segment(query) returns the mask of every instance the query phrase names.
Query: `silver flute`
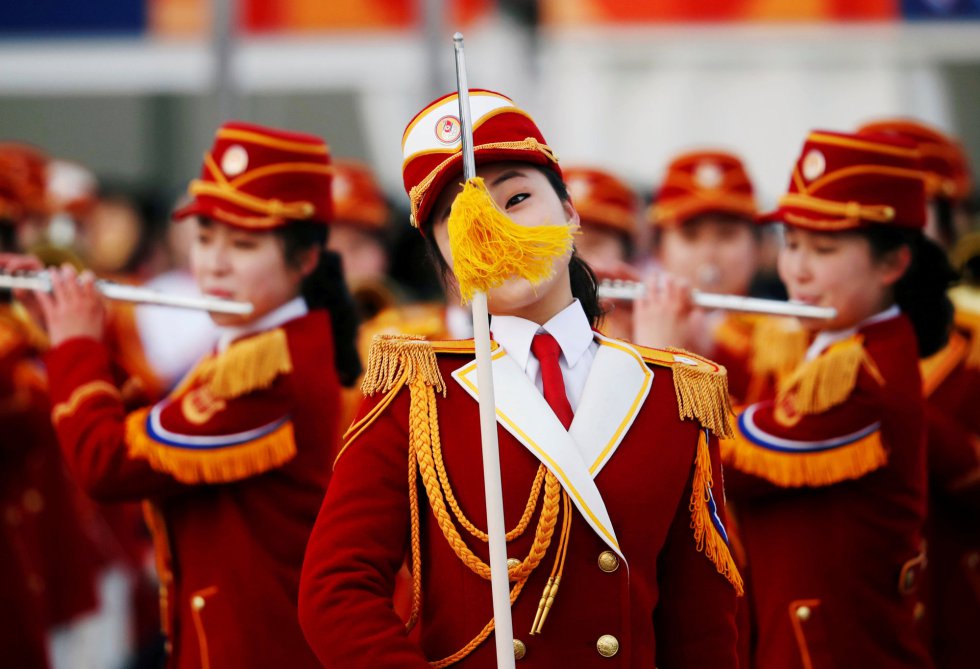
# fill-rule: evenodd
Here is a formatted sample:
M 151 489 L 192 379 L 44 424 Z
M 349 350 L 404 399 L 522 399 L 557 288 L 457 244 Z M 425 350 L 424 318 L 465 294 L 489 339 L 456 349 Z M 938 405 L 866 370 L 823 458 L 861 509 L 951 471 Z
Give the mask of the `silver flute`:
M 96 280 L 95 286 L 104 297 L 113 300 L 199 310 L 215 313 L 237 315 L 250 315 L 254 308 L 251 303 L 206 296 L 185 296 L 168 294 L 158 290 L 122 284 L 106 280 Z M 50 277 L 46 272 L 26 272 L 12 274 L 0 273 L 0 289 L 15 289 L 49 293 L 52 289 Z
M 691 298 L 697 306 L 709 309 L 720 309 L 734 311 L 811 319 L 828 320 L 835 318 L 837 314 L 836 309 L 800 303 L 704 292 L 693 289 Z M 621 280 L 604 280 L 599 283 L 598 291 L 599 297 L 607 299 L 638 300 L 645 294 L 645 283 Z

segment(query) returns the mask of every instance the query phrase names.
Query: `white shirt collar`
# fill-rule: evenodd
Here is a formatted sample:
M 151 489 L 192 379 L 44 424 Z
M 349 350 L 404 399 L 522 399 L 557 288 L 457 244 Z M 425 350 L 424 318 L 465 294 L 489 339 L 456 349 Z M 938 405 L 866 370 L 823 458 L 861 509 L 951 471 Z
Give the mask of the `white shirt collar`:
M 590 323 L 579 300 L 575 299 L 571 304 L 553 317 L 543 325 L 515 316 L 492 316 L 490 327 L 494 338 L 518 364 L 526 372 L 533 338 L 538 332 L 547 332 L 557 340 L 568 368 L 573 368 L 593 342 L 594 336 Z
M 247 335 L 275 328 L 287 322 L 303 316 L 309 312 L 305 301 L 301 296 L 297 296 L 255 321 L 239 326 L 221 327 L 218 342 L 218 350 L 223 353 L 233 341 Z
M 893 305 L 850 328 L 832 331 L 822 331 L 817 334 L 807 351 L 805 359 L 809 361 L 815 359 L 832 345 L 853 335 L 859 330 L 869 325 L 887 320 L 899 316 L 901 312 L 897 304 Z

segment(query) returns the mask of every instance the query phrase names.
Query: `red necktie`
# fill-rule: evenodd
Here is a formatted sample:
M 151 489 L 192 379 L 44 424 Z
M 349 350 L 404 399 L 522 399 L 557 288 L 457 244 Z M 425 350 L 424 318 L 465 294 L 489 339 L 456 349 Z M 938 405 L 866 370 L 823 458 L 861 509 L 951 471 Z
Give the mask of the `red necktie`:
M 567 431 L 570 426 L 574 415 L 566 394 L 562 372 L 559 364 L 560 346 L 553 336 L 547 333 L 535 334 L 530 349 L 540 363 L 542 377 L 544 397 Z

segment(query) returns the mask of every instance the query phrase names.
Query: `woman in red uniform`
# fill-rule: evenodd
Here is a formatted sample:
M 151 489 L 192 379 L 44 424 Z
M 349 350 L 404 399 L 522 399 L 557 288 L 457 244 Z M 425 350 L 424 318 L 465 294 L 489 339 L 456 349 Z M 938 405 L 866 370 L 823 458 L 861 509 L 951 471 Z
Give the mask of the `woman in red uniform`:
M 198 230 L 192 251 L 192 268 L 202 293 L 251 302 L 256 310 L 249 316 L 213 316 L 223 330 L 216 352 L 203 359 L 167 399 L 127 415 L 102 341 L 104 308 L 90 274 L 77 279 L 72 269 L 53 271 L 53 295 L 38 295 L 53 347 L 47 356 L 55 426 L 70 469 L 89 494 L 102 501 L 143 499 L 155 544 L 162 587 L 162 605 L 172 667 L 315 667 L 319 665 L 304 640 L 295 614 L 302 553 L 330 476 L 341 382 L 356 378 L 360 368 L 353 346 L 353 326 L 337 259 L 323 250 L 331 214 L 329 151 L 320 138 L 239 123 L 227 123 L 218 130 L 214 145 L 206 155 L 202 177 L 190 184 L 191 203 L 174 217 L 195 218 Z
M 980 628 L 980 414 L 976 410 L 976 400 L 980 393 L 980 291 L 965 258 L 978 255 L 976 240 L 970 253 L 953 253 L 963 277 L 961 283 L 949 292 L 955 308 L 954 327 L 947 346 L 921 363 L 926 402 L 930 502 L 926 534 L 929 562 L 926 586 L 925 608 L 934 660 L 939 669 L 969 666 L 977 662 L 976 630 Z M 902 137 L 917 144 L 927 173 L 926 190 L 930 211 L 926 234 L 950 251 L 968 227 L 968 204 L 973 190 L 965 149 L 953 138 L 912 119 L 884 119 L 864 125 L 858 133 L 881 133 Z
M 493 362 L 516 654 L 521 667 L 736 667 L 733 612 L 740 581 L 725 543 L 723 496 L 712 431 L 726 430 L 724 370 L 697 357 L 650 349 L 641 351 L 592 330 L 599 315 L 592 273 L 574 254 L 555 259 L 551 277 L 535 287 L 516 277 L 490 292 L 491 329 L 497 345 Z M 414 337 L 376 340 L 363 385 L 369 398 L 349 432 L 308 549 L 301 586 L 300 617 L 307 638 L 326 667 L 495 667 L 484 503 L 473 341 L 429 342 Z M 556 158 L 529 115 L 497 92 L 472 92 L 477 168 L 498 207 L 522 226 L 576 225 L 579 217 L 564 188 Z M 414 118 L 404 134 L 404 180 L 412 202 L 412 214 L 446 271 L 454 262 L 448 249 L 447 216 L 458 191 L 461 163 L 456 94 L 437 99 Z M 414 607 L 407 626 L 391 609 L 395 577 L 407 556 L 413 572 Z
M 804 361 L 783 381 L 775 398 L 747 406 L 738 416 L 735 439 L 723 442 L 727 484 L 738 506 L 740 534 L 754 576 L 748 586 L 754 613 L 755 645 L 752 659 L 758 668 L 931 667 L 931 662 L 916 628 L 919 574 L 923 566 L 922 528 L 926 507 L 925 423 L 918 360 L 944 346 L 951 312 L 945 293 L 944 255 L 922 233 L 926 218 L 923 165 L 914 144 L 882 136 L 860 136 L 818 131 L 809 134 L 777 212 L 767 216 L 785 223 L 786 243 L 779 256 L 779 271 L 792 299 L 837 309 L 834 320 L 810 322 L 812 339 Z

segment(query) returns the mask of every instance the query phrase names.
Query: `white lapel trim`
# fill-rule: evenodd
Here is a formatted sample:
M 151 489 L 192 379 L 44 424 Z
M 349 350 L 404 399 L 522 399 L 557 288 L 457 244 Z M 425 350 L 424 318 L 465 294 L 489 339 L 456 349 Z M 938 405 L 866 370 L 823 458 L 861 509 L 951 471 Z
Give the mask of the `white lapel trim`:
M 501 348 L 492 355 L 492 367 L 495 391 L 497 421 L 521 443 L 555 475 L 585 519 L 604 542 L 621 557 L 625 558 L 622 552 L 602 497 L 577 446 L 536 387 L 504 349 Z M 453 372 L 452 376 L 475 400 L 479 397 L 476 375 L 476 364 L 475 360 Z
M 577 444 L 592 477 L 596 476 L 613 455 L 634 421 L 650 391 L 654 375 L 639 353 L 625 342 L 595 334 L 600 345 L 593 363 L 577 410 L 569 431 L 571 437 Z

